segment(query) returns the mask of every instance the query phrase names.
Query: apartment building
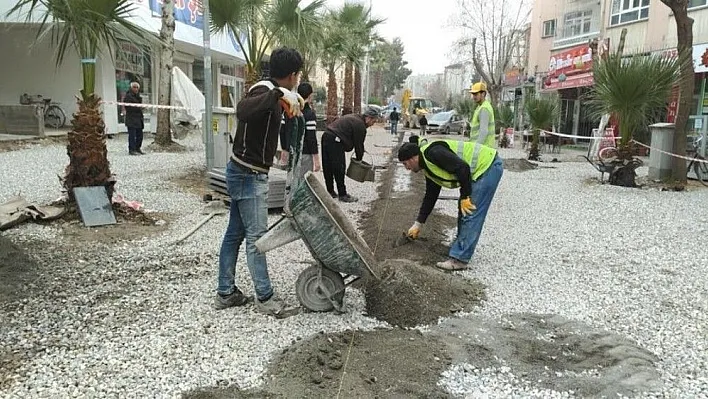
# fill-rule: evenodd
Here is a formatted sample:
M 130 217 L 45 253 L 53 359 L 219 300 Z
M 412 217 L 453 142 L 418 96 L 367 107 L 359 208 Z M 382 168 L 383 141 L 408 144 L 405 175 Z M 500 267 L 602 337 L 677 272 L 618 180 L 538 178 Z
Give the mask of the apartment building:
M 676 52 L 676 26 L 671 10 L 659 0 L 534 0 L 530 30 L 530 48 L 528 60 L 528 71 L 536 77 L 537 89 L 543 92 L 558 92 L 562 105 L 562 121 L 559 129 L 565 133 L 588 135 L 597 124 L 585 111 L 581 98 L 593 84 L 591 56 L 588 44 L 591 39 L 601 39 L 600 51 L 614 51 L 623 28 L 627 29 L 624 54 Z M 708 0 L 689 0 L 689 16 L 694 19 L 694 60 L 696 87 L 691 113 L 696 126 L 705 129 L 704 116 L 708 116 L 708 88 L 706 83 L 708 65 L 701 60 L 708 50 Z M 676 111 L 669 109 L 669 116 Z M 667 103 L 676 103 L 668 98 Z

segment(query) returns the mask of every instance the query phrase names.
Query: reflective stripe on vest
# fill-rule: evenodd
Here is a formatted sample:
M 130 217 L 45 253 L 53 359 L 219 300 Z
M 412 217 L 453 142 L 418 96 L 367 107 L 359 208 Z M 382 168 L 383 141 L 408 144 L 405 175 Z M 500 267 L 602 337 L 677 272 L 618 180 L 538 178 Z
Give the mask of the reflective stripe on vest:
M 470 140 L 476 142 L 480 134 L 480 127 L 479 114 L 483 108 L 489 113 L 488 134 L 485 138 L 485 141 L 481 144 L 494 148 L 495 144 L 495 129 L 496 129 L 494 112 L 490 102 L 488 100 L 484 100 L 475 110 L 473 116 L 470 128 Z
M 451 188 L 455 188 L 459 187 L 459 182 L 456 175 L 450 173 L 439 167 L 425 158 L 425 152 L 430 145 L 437 142 L 445 142 L 453 152 L 470 166 L 470 174 L 473 181 L 475 180 L 488 169 L 496 155 L 496 150 L 488 147 L 471 142 L 452 140 L 435 140 L 423 144 L 420 148 L 421 157 L 425 163 L 424 174 L 429 178 L 442 187 Z

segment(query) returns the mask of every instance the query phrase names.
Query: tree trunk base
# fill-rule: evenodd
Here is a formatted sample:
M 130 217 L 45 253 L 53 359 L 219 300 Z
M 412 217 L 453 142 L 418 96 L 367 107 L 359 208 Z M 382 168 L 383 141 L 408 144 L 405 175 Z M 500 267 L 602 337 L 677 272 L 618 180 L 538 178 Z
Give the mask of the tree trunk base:
M 608 181 L 610 184 L 623 187 L 637 188 L 639 187 L 636 182 L 636 169 L 643 164 L 639 159 L 622 160 L 619 159 L 611 162 L 611 164 L 615 165 L 615 169 L 610 173 Z

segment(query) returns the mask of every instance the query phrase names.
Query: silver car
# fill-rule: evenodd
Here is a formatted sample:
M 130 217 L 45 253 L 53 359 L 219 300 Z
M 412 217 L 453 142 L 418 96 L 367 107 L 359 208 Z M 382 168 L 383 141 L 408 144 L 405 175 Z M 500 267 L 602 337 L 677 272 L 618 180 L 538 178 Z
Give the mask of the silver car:
M 452 110 L 453 111 L 440 112 L 433 115 L 428 119 L 427 133 L 436 133 L 449 134 L 452 132 L 459 134 L 464 134 L 468 129 L 468 124 L 467 120 L 458 115 L 456 111 Z

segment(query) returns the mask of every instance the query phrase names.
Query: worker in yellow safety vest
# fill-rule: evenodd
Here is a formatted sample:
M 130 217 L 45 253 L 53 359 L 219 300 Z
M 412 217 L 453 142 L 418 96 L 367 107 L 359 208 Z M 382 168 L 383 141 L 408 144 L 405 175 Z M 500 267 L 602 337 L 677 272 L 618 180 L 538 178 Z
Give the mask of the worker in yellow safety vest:
M 486 83 L 481 82 L 472 84 L 470 91 L 473 100 L 477 105 L 473 114 L 470 126 L 470 141 L 486 145 L 493 148 L 495 147 L 495 121 L 494 112 L 491 103 L 486 99 L 487 89 Z
M 413 140 L 400 146 L 397 157 L 405 165 L 406 169 L 416 173 L 422 170 L 426 178 L 426 188 L 425 195 L 416 220 L 407 233 L 410 238 L 417 239 L 423 225 L 432 211 L 443 187 L 460 189 L 457 236 L 449 251 L 449 257 L 446 261 L 437 263 L 436 267 L 446 270 L 465 270 L 474 253 L 489 208 L 503 173 L 502 161 L 494 148 L 473 142 L 452 140 Z

